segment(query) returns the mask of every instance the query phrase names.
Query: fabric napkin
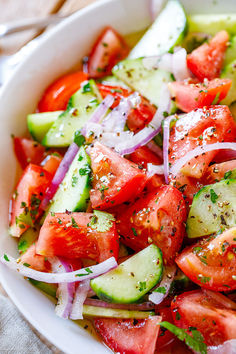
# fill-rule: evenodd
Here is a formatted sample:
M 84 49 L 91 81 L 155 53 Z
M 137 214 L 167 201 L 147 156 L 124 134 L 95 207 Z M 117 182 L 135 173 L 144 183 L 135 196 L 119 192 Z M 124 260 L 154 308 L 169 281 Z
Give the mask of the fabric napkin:
M 2 295 L 0 295 L 0 353 L 3 354 L 50 354 L 59 353 L 59 351 L 52 350 L 40 340 L 40 338 L 33 332 L 28 323 L 24 320 L 22 316 L 16 308 L 9 299 Z

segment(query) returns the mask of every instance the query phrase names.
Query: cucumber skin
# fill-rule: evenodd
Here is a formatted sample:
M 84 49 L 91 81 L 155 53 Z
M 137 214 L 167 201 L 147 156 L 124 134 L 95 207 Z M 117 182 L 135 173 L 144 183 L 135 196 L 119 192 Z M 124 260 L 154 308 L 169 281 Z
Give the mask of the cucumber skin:
M 230 89 L 226 97 L 220 103 L 224 105 L 229 105 L 235 101 L 236 99 L 236 58 L 234 61 L 227 65 L 226 65 L 221 74 L 221 78 L 227 78 L 232 80 L 232 84 Z
M 163 262 L 162 253 L 160 249 L 156 245 L 152 244 L 153 245 L 146 247 L 155 247 L 157 254 L 157 258 L 159 262 L 158 265 L 159 269 L 158 270 L 157 277 L 142 291 L 137 290 L 136 294 L 127 297 L 127 293 L 119 296 L 111 292 L 108 295 L 109 289 L 105 291 L 103 285 L 98 283 L 100 279 L 104 280 L 105 286 L 107 282 L 107 276 L 113 272 L 121 269 L 121 265 L 127 262 L 137 255 L 136 254 L 128 259 L 128 260 L 122 263 L 114 270 L 107 273 L 106 274 L 96 278 L 90 282 L 90 286 L 99 298 L 104 301 L 112 303 L 121 303 L 123 304 L 134 303 L 138 301 L 159 282 L 162 276 L 163 272 Z M 137 269 L 130 268 L 129 272 L 136 272 L 137 274 Z M 142 252 L 147 249 L 144 249 L 138 253 L 138 254 Z M 121 275 L 120 281 L 123 280 Z M 137 282 L 136 289 L 137 287 L 139 282 Z M 128 284 L 127 289 L 128 291 Z M 127 277 L 128 279 L 128 274 Z
M 198 199 L 203 194 L 207 192 L 207 194 L 212 187 L 213 191 L 215 189 L 215 185 L 221 183 L 225 183 L 228 185 L 232 184 L 230 183 L 236 184 L 236 179 L 232 179 L 228 178 L 230 179 L 224 179 L 217 183 L 205 186 L 202 188 L 195 194 L 189 214 L 190 216 L 191 212 L 191 211 Z M 186 230 L 188 238 L 193 238 L 206 236 L 210 234 L 211 233 L 201 234 L 195 234 L 195 236 L 192 232 L 192 228 L 191 221 L 192 221 L 189 215 L 186 223 Z M 216 232 L 220 231 L 218 230 L 220 229 L 216 230 L 214 231 Z
M 36 240 L 38 238 L 39 232 L 38 230 L 34 230 L 33 228 L 29 228 L 21 235 L 18 241 L 18 250 L 20 254 L 24 254 L 28 249 Z
M 44 137 L 47 133 L 48 131 L 54 123 L 57 118 L 64 112 L 62 111 L 59 111 L 55 112 L 49 112 L 41 113 L 29 114 L 27 117 L 27 123 L 28 129 L 33 139 L 41 143 Z M 37 126 L 37 122 L 38 120 L 42 120 L 42 125 Z M 43 120 L 47 120 L 47 122 L 43 122 Z
M 195 15 L 191 15 L 187 17 L 188 22 L 189 32 L 202 32 L 213 35 L 222 30 L 226 30 L 227 31 L 232 35 L 236 35 L 236 14 L 205 14 L 197 15 L 199 14 Z
M 54 284 L 50 284 L 43 282 L 39 281 L 29 278 L 28 277 L 29 282 L 37 288 L 46 294 L 56 299 L 56 294 L 57 288 Z

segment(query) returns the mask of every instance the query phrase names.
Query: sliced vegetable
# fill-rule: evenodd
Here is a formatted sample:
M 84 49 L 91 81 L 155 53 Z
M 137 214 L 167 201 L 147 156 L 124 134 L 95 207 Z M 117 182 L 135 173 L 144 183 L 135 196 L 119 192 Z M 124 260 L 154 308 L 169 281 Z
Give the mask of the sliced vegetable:
M 34 242 L 21 257 L 20 260 L 21 264 L 22 264 L 28 267 L 36 270 L 42 272 L 47 272 L 51 270 L 51 268 L 50 264 L 46 258 L 36 253 L 36 245 Z
M 91 287 L 100 299 L 108 302 L 121 303 L 130 303 L 135 302 L 142 298 L 145 294 L 157 284 L 161 277 L 163 269 L 162 254 L 159 248 L 154 245 L 150 245 L 150 246 L 141 251 L 119 265 L 115 270 L 110 272 L 91 281 Z M 142 267 L 138 266 L 142 263 Z
M 38 237 L 39 233 L 39 230 L 36 228 L 28 228 L 20 237 L 18 243 L 18 250 L 20 254 L 21 254 L 25 253 L 28 249 L 34 242 Z
M 229 105 L 235 101 L 236 83 L 236 60 L 234 60 L 234 61 L 227 65 L 223 70 L 221 74 L 221 78 L 223 79 L 227 78 L 232 80 L 232 84 L 230 89 L 226 97 L 222 100 L 221 104 Z
M 149 300 L 155 304 L 158 305 L 161 303 L 168 294 L 171 287 L 172 282 L 173 282 L 176 271 L 177 270 L 175 265 L 171 266 L 166 266 L 164 269 L 162 280 L 158 286 L 153 291 L 149 296 Z
M 96 317 L 101 318 L 99 317 L 106 318 L 113 318 L 128 319 L 132 318 L 133 319 L 147 319 L 151 316 L 155 316 L 155 313 L 151 311 L 130 311 L 122 309 L 103 308 L 94 306 L 84 305 L 83 308 L 83 316 L 90 317 Z
M 64 111 L 56 111 L 54 112 L 39 113 L 29 114 L 27 117 L 27 123 L 28 129 L 33 139 L 34 139 L 41 143 L 44 137 L 56 120 L 63 112 Z
M 45 148 L 40 144 L 32 140 L 24 138 L 14 137 L 13 143 L 14 145 L 14 151 L 17 158 L 23 170 L 24 169 L 25 169 L 29 163 L 38 164 L 45 158 L 46 154 L 45 152 Z
M 210 181 L 207 183 L 213 183 L 218 182 L 223 179 L 236 179 L 236 160 L 231 160 L 229 161 L 228 161 L 211 165 L 208 169 L 206 173 L 207 177 L 206 176 L 207 181 Z
M 196 14 L 188 16 L 188 20 L 189 32 L 203 32 L 212 35 L 218 34 L 216 33 L 223 30 L 225 30 L 231 34 L 236 34 L 236 15 L 233 13 L 216 14 L 212 14 L 206 13 L 208 14 Z

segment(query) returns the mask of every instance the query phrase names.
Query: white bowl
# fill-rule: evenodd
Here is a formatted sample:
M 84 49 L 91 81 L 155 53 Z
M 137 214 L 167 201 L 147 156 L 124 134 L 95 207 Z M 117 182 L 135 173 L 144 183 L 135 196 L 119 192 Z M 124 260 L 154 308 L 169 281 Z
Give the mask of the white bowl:
M 90 49 L 93 42 L 102 28 L 107 25 L 111 25 L 121 33 L 125 34 L 137 31 L 146 27 L 150 22 L 148 7 L 148 0 L 102 0 L 78 12 L 49 32 L 40 42 L 38 47 L 23 61 L 9 81 L 2 90 L 0 97 L 0 149 L 1 153 L 0 168 L 1 177 L 0 186 L 0 228 L 1 232 L 0 245 L 1 254 L 5 252 L 13 256 L 17 256 L 16 242 L 7 234 L 8 218 L 8 205 L 10 197 L 15 185 L 17 165 L 13 150 L 10 135 L 13 133 L 21 137 L 26 131 L 26 116 L 29 112 L 33 112 L 45 87 L 57 77 L 63 74 L 75 66 Z M 18 308 L 32 325 L 63 352 L 74 354 L 88 354 L 94 352 L 98 354 L 111 352 L 106 347 L 95 339 L 86 331 L 71 321 L 66 321 L 57 317 L 54 313 L 54 306 L 51 301 L 20 276 L 7 270 L 4 266 L 0 264 L 0 271 L 1 281 L 5 289 Z M 187 13 L 199 13 L 206 12 L 219 13 L 236 11 L 236 0 L 182 0 Z

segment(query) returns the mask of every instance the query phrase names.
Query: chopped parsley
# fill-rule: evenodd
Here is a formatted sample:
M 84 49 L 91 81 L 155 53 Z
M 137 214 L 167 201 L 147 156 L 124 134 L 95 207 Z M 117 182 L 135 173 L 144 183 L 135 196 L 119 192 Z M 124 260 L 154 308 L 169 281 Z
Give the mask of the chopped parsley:
M 145 281 L 143 282 L 140 281 L 139 284 L 139 291 L 141 292 L 145 290 L 146 288 L 146 282 Z
M 23 263 L 24 266 L 29 267 L 30 267 L 30 264 L 26 263 Z
M 218 196 L 213 189 L 210 189 L 210 196 L 212 203 L 216 203 L 216 202 L 219 197 Z
M 85 141 L 85 139 L 83 135 L 81 134 L 80 130 L 77 130 L 74 135 L 74 141 L 77 145 L 79 147 L 83 145 Z
M 72 176 L 72 181 L 71 185 L 72 183 L 72 187 L 75 187 L 78 181 L 78 177 L 76 176 Z
M 93 273 L 93 271 L 89 268 L 85 268 L 85 271 L 88 273 L 83 274 L 80 273 L 78 274 L 75 275 L 79 277 L 86 276 Z
M 74 218 L 72 217 L 71 219 L 73 229 L 74 228 L 79 228 L 79 227 Z
M 131 228 L 134 236 L 137 236 L 137 232 L 135 228 L 133 227 Z
M 79 174 L 82 176 L 90 174 L 91 170 L 90 166 L 87 164 L 86 164 L 84 168 L 80 168 L 79 170 Z
M 232 173 L 232 171 L 227 171 L 224 175 L 224 179 L 227 179 L 231 177 Z
M 161 294 L 166 294 L 166 288 L 164 287 L 159 287 L 155 289 L 154 292 L 163 293 Z
M 199 279 L 201 283 L 205 284 L 211 280 L 211 278 L 209 277 L 204 276 L 200 275 L 198 275 L 197 279 L 198 277 L 198 281 Z
M 202 247 L 197 247 L 199 246 L 193 248 L 193 252 L 194 254 L 198 254 L 202 249 Z
M 166 321 L 160 323 L 160 326 L 163 327 L 171 332 L 187 345 L 194 351 L 198 352 L 201 354 L 207 354 L 207 347 L 205 343 L 204 344 L 204 339 L 201 333 L 194 328 L 195 327 L 191 327 L 188 329 L 192 332 L 192 336 L 189 335 L 186 330 L 178 327 Z
M 10 261 L 7 255 L 5 253 L 4 255 L 4 259 L 9 262 Z
M 82 94 L 84 94 L 92 91 L 91 88 L 89 81 L 87 84 L 83 85 L 82 90 Z

